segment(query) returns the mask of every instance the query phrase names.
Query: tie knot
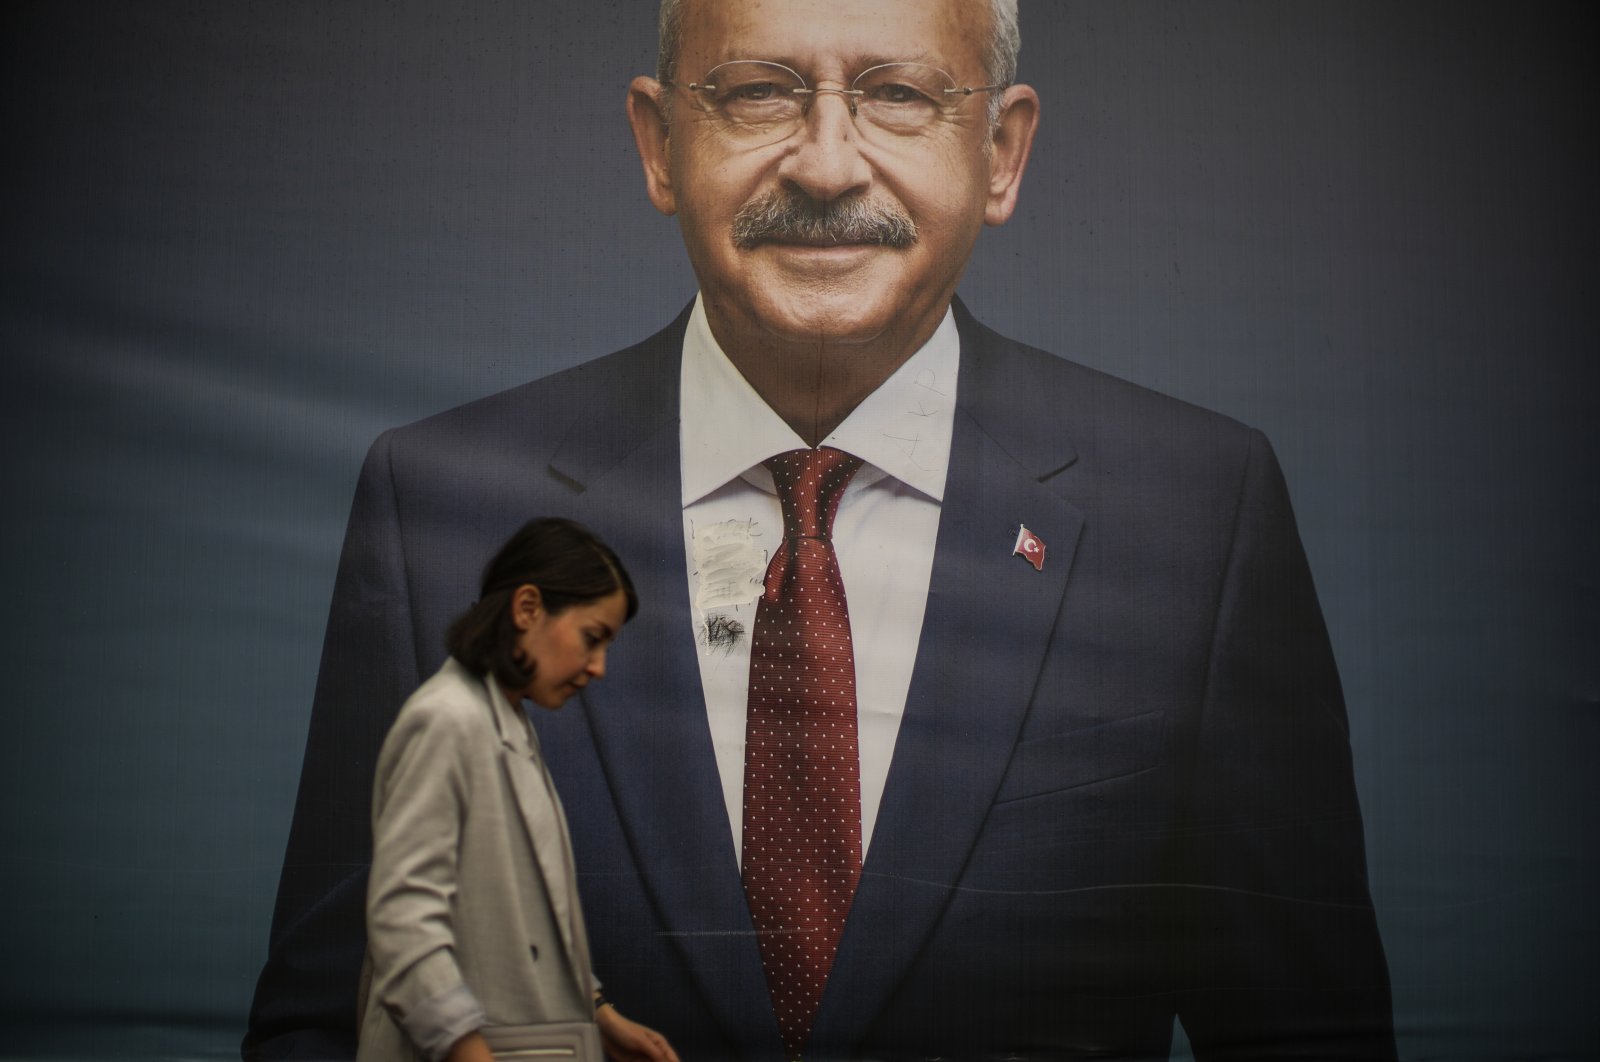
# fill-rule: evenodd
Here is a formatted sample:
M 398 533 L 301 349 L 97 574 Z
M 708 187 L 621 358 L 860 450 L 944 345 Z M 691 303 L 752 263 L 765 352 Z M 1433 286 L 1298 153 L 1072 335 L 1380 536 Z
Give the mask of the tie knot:
M 834 519 L 843 490 L 862 463 L 861 459 L 832 447 L 787 451 L 765 461 L 764 466 L 771 472 L 782 508 L 786 537 L 829 538 L 831 534 Z

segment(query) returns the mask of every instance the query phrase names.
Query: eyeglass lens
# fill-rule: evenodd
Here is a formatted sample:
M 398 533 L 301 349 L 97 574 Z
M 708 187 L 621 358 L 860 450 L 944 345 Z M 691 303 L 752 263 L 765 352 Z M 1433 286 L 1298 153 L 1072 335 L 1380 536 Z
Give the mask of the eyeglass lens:
M 726 121 L 734 132 L 745 138 L 773 140 L 788 136 L 798 128 L 817 93 L 795 72 L 779 64 L 753 60 L 736 60 L 716 66 L 695 89 L 708 108 Z M 902 136 L 922 133 L 961 98 L 949 95 L 956 86 L 950 75 L 937 68 L 919 63 L 894 63 L 874 67 L 860 73 L 843 94 L 862 129 Z

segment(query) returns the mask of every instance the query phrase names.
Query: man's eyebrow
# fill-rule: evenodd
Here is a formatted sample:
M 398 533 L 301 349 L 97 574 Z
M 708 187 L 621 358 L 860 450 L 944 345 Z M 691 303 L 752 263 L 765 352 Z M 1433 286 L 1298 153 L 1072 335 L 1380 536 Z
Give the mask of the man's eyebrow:
M 916 63 L 943 68 L 948 61 L 943 57 L 926 52 L 910 52 L 890 55 L 881 53 L 865 53 L 850 57 L 846 64 L 846 69 L 858 72 L 878 66 L 896 63 Z
M 892 54 L 876 53 L 860 53 L 839 58 L 842 67 L 851 77 L 873 67 L 895 63 L 918 63 L 943 69 L 947 61 L 942 57 L 926 52 Z M 807 77 L 813 76 L 813 71 L 808 69 L 809 64 L 792 54 L 779 53 L 775 54 L 731 53 L 717 61 L 717 64 L 742 60 L 775 63 L 789 68 Z
M 865 60 L 868 66 L 899 62 L 916 63 L 941 67 L 948 63 L 947 57 L 927 52 L 903 54 L 891 57 L 887 56 L 870 57 Z

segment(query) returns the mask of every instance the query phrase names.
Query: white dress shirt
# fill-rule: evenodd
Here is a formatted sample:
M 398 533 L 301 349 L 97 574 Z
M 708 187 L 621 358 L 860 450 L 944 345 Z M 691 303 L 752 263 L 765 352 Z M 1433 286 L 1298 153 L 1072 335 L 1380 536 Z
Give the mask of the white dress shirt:
M 822 442 L 865 461 L 841 497 L 833 537 L 849 608 L 857 680 L 863 855 L 867 852 L 888 772 L 919 646 L 953 430 L 960 343 L 952 313 L 948 313 L 931 338 Z M 690 598 L 703 691 L 736 854 L 742 858 L 743 781 L 750 638 L 768 561 L 784 536 L 780 502 L 763 460 L 807 445 L 758 395 L 717 344 L 698 299 L 685 334 L 681 374 L 680 425 L 682 497 Z

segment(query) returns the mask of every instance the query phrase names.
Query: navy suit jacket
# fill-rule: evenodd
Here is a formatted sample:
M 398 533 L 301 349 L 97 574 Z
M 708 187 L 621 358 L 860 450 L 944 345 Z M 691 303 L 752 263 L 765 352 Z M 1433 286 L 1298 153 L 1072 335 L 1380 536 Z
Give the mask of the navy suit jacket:
M 952 453 L 920 649 L 874 835 L 806 1058 L 1165 1058 L 1176 1013 L 1202 1058 L 1394 1057 L 1387 973 L 1370 900 L 1340 683 L 1281 475 L 1265 437 L 1235 422 L 1002 338 L 956 304 L 962 354 Z M 245 1053 L 265 1057 L 346 1057 L 352 1046 L 373 759 L 396 709 L 442 659 L 445 626 L 472 601 L 481 563 L 526 519 L 559 513 L 585 521 L 612 544 L 633 573 L 642 607 L 579 704 L 535 720 L 571 824 L 597 973 L 624 1012 L 666 1033 L 685 1059 L 782 1058 L 713 758 L 688 609 L 679 481 L 678 372 L 685 316 L 639 346 L 385 434 L 372 447 L 358 485 L 334 595 L 295 817 Z M 1042 572 L 1011 552 L 1019 522 L 1048 544 Z

